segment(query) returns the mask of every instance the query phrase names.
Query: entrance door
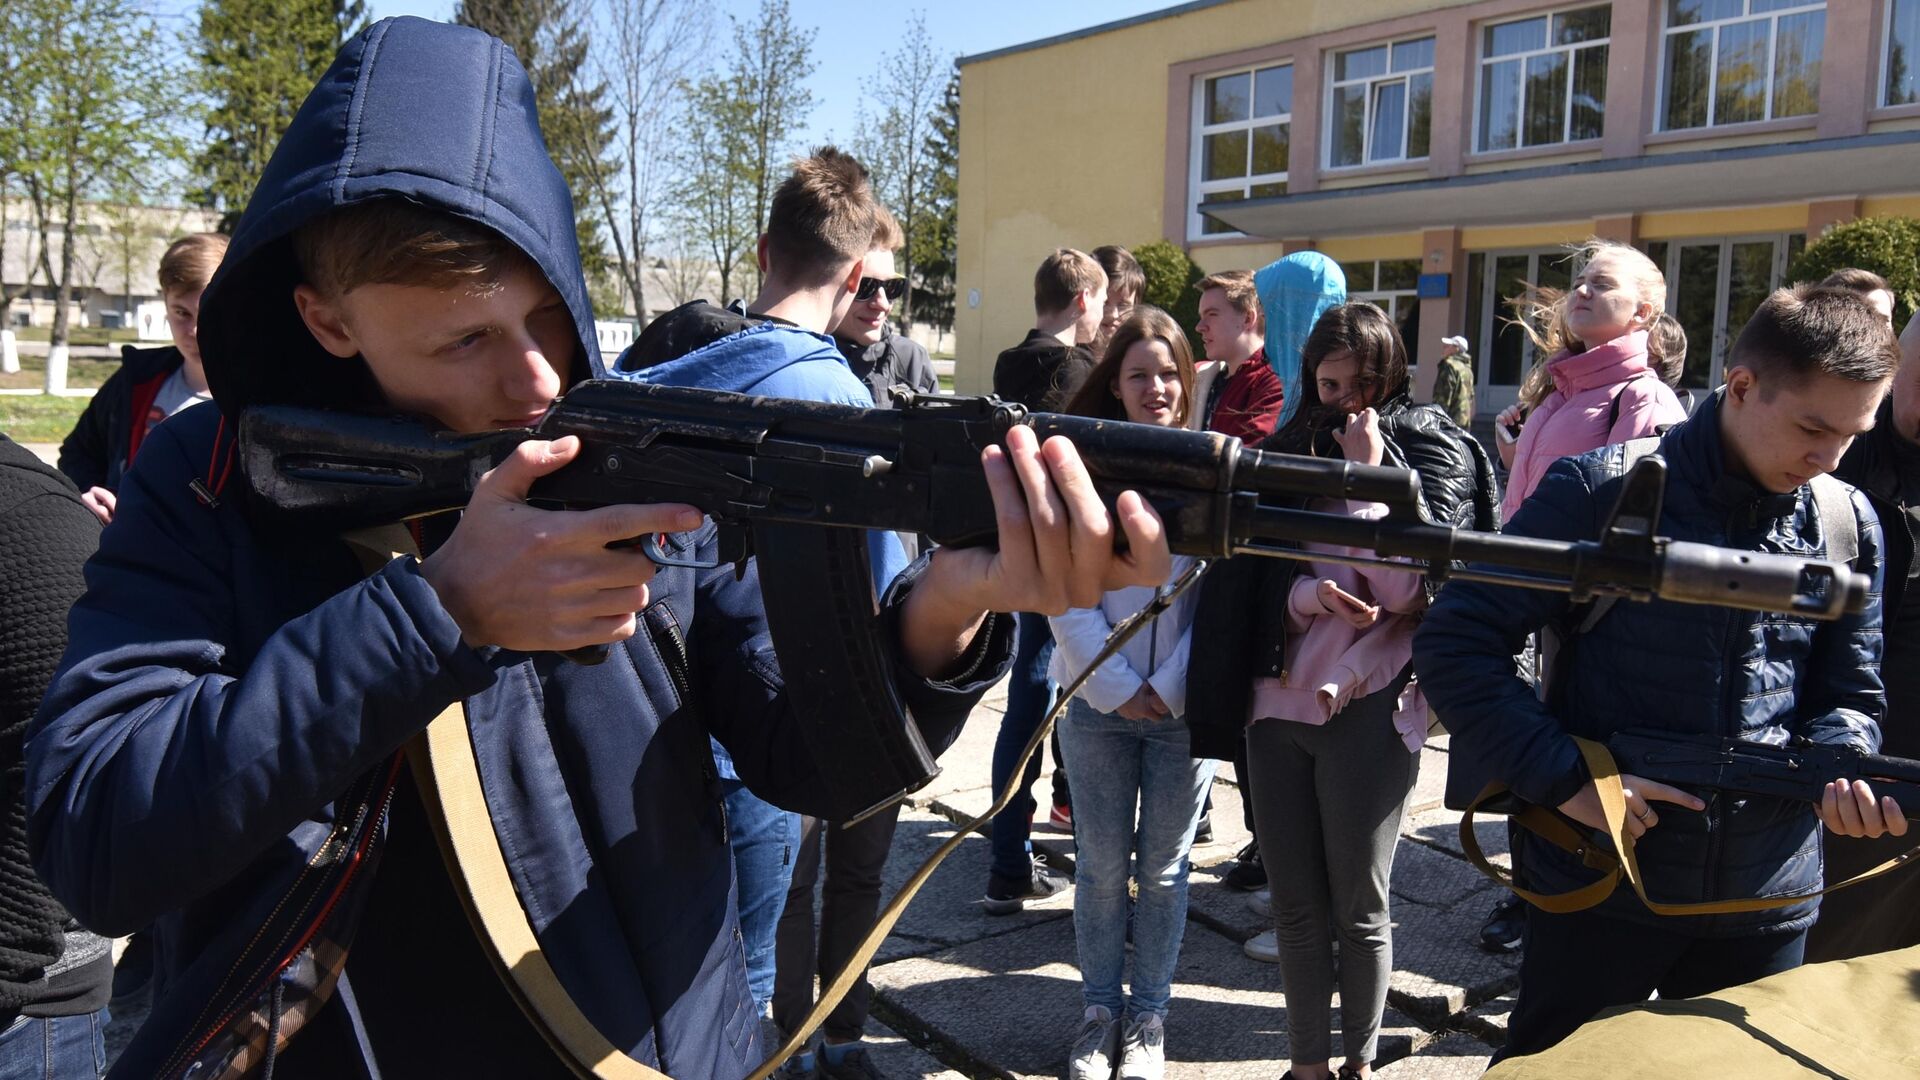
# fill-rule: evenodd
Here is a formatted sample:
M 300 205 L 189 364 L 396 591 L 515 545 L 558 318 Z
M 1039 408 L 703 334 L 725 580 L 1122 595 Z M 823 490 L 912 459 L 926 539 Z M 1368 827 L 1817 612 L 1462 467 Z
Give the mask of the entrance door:
M 1805 244 L 1803 233 L 1772 236 L 1649 242 L 1644 249 L 1664 271 L 1668 285 L 1667 310 L 1680 322 L 1688 338 L 1688 354 L 1680 387 L 1703 392 L 1719 387 L 1724 380 L 1725 361 L 1732 342 L 1766 296 L 1783 282 L 1788 264 Z
M 1488 416 L 1515 402 L 1523 375 L 1539 359 L 1535 345 L 1515 321 L 1520 315 L 1513 301 L 1523 295 L 1530 284 L 1564 290 L 1570 286 L 1573 269 L 1573 254 L 1561 247 L 1530 251 L 1471 253 L 1468 261 L 1468 337 L 1478 361 L 1476 411 Z

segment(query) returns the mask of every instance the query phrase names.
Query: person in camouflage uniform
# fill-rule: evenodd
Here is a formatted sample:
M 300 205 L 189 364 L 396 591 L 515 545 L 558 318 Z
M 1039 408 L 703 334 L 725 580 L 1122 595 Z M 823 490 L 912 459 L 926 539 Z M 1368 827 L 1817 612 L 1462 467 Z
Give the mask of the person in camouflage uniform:
M 1470 430 L 1474 409 L 1475 377 L 1472 358 L 1469 353 L 1467 340 L 1461 336 L 1449 336 L 1442 339 L 1444 350 L 1434 386 L 1434 400 L 1461 428 Z

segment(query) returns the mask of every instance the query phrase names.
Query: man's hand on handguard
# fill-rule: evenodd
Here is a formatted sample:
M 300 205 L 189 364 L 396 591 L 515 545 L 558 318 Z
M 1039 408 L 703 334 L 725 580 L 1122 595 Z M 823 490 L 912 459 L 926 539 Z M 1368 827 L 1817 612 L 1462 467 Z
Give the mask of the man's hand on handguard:
M 1021 425 L 1008 431 L 1005 451 L 991 446 L 981 456 L 997 514 L 998 550 L 937 548 L 928 571 L 909 596 L 901 620 L 902 645 L 907 662 L 917 673 L 933 679 L 948 674 L 990 612 L 1028 611 L 1049 615 L 1097 605 L 1104 592 L 1133 585 L 1163 586 L 1171 571 L 1171 556 L 1160 517 L 1137 493 L 1125 492 L 1109 514 L 1071 441 L 1056 436 L 1041 446 L 1031 430 Z M 1115 551 L 1116 535 L 1126 537 L 1127 551 Z
M 1904 813 L 1895 799 L 1889 796 L 1876 799 L 1868 782 L 1861 780 L 1835 780 L 1826 785 L 1821 802 L 1816 805 L 1816 813 L 1829 830 L 1836 834 L 1859 838 L 1874 838 L 1882 835 L 1905 836 L 1909 824 Z
M 700 511 L 683 504 L 615 505 L 582 512 L 545 511 L 525 504 L 532 482 L 571 461 L 581 448 L 578 438 L 570 436 L 555 441 L 528 441 L 478 483 L 461 521 L 445 544 L 422 563 L 421 571 L 471 647 L 494 645 L 518 651 L 559 651 L 624 640 L 636 632 L 636 613 L 646 608 L 655 567 L 638 546 L 607 548 L 609 543 L 654 533 L 686 531 L 702 524 Z

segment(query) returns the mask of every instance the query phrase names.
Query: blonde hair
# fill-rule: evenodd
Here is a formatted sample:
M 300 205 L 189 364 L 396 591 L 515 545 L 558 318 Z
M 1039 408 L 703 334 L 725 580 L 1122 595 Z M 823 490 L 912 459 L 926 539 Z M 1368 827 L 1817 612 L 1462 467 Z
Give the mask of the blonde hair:
M 1677 388 L 1684 373 L 1688 344 L 1684 328 L 1672 315 L 1662 311 L 1648 325 L 1648 353 L 1649 365 L 1670 388 Z
M 1209 275 L 1196 284 L 1195 290 L 1202 295 L 1213 289 L 1220 289 L 1230 306 L 1242 316 L 1250 314 L 1254 315 L 1254 330 L 1261 333 L 1265 331 L 1264 313 L 1260 303 L 1252 272 L 1247 270 L 1229 270 Z
M 1573 335 L 1567 323 L 1568 291 L 1531 284 L 1518 296 L 1509 299 L 1519 316 L 1505 320 L 1520 326 L 1542 358 L 1523 377 L 1519 393 L 1520 402 L 1530 410 L 1538 406 L 1552 391 L 1552 381 L 1546 366 L 1562 352 L 1578 353 L 1597 343 L 1584 343 Z M 1583 267 L 1604 256 L 1624 261 L 1643 302 L 1649 303 L 1657 313 L 1665 310 L 1667 287 L 1661 269 L 1645 254 L 1628 244 L 1591 236 L 1583 242 L 1566 246 L 1570 256 Z

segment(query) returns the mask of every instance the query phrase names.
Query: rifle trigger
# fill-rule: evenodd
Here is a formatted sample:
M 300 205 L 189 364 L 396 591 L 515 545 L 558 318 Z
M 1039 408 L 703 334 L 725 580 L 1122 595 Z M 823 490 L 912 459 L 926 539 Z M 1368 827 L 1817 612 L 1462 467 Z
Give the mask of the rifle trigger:
M 668 554 L 661 544 L 666 534 L 656 533 L 649 535 L 642 540 L 640 545 L 644 554 L 658 567 L 674 567 L 696 569 L 712 569 L 722 564 L 719 560 L 704 560 Z

